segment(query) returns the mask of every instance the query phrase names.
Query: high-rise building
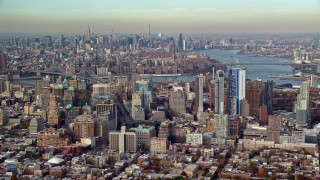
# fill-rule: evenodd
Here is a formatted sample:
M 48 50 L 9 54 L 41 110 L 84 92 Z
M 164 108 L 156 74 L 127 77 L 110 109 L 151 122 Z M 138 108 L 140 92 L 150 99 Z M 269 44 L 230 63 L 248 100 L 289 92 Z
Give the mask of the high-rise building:
M 264 84 L 266 84 L 261 80 L 253 80 L 255 81 L 250 81 L 246 82 L 246 98 L 250 106 L 250 115 L 255 117 L 258 118 L 259 118 L 259 111 L 260 107 L 262 104 L 264 88 Z
M 224 95 L 225 97 L 224 90 L 224 71 L 220 70 L 219 69 L 216 73 L 215 80 L 214 78 L 215 86 L 215 110 L 214 112 L 219 114 L 223 114 L 224 112 Z
M 48 48 L 49 47 L 51 47 L 52 41 L 52 40 L 51 36 L 45 36 L 44 39 L 45 46 Z
M 173 86 L 170 91 L 169 94 L 169 106 L 171 110 L 178 114 L 184 114 L 186 113 L 185 104 L 185 94 L 182 87 L 174 86 Z
M 300 92 L 297 97 L 296 108 L 295 106 L 296 115 L 296 119 L 298 123 L 303 123 L 301 124 L 309 123 L 310 114 L 309 113 L 309 98 L 310 82 L 306 81 L 304 81 L 300 87 Z
M 266 105 L 264 105 L 260 107 L 260 110 L 259 123 L 261 126 L 266 126 L 268 123 L 268 110 Z
M 152 126 L 148 126 L 140 125 L 136 128 L 130 128 L 130 131 L 134 131 L 136 133 L 137 141 L 137 147 L 139 150 L 141 149 L 148 148 L 146 149 L 150 150 L 150 144 L 151 138 L 156 136 L 156 129 Z
M 98 116 L 97 120 L 95 122 L 95 135 L 98 136 L 102 137 L 105 140 L 109 140 L 109 134 L 111 131 L 115 131 L 117 129 L 117 125 L 116 114 L 112 113 L 109 111 L 104 111 L 106 112 L 99 113 Z
M 178 41 L 178 46 L 180 50 L 183 49 L 183 40 L 182 33 L 180 33 Z
M 3 109 L 0 109 L 0 126 L 4 126 L 8 124 L 7 123 L 9 122 L 9 116 L 7 111 Z
M 228 90 L 228 114 L 233 116 L 241 114 L 240 113 L 240 103 L 242 99 L 245 99 L 245 93 L 246 71 L 245 69 L 237 68 L 231 68 L 230 70 L 229 68 L 228 83 L 229 83 Z
M 199 74 L 201 75 L 196 76 L 196 85 L 195 90 L 196 98 L 195 105 L 197 112 L 197 120 L 202 123 L 205 123 L 203 119 L 203 99 L 204 101 L 203 94 L 204 78 L 203 74 Z
M 266 83 L 265 81 L 265 86 L 263 96 L 263 101 L 262 103 L 267 106 L 268 115 L 273 115 L 273 85 L 274 85 L 273 81 L 269 80 Z
M 0 71 L 8 70 L 7 69 L 7 55 L 5 54 L 0 54 Z
M 113 131 L 109 133 L 109 144 L 110 150 L 114 151 L 125 152 L 136 152 L 137 148 L 137 137 L 135 132 L 127 132 L 125 126 L 122 126 L 120 132 L 117 132 Z
M 36 80 L 35 87 L 35 95 L 37 96 L 41 94 L 42 94 L 42 80 Z
M 268 118 L 268 140 L 271 141 L 276 142 L 274 143 L 279 143 L 280 134 L 282 127 L 282 117 L 280 116 L 272 115 L 274 116 L 270 115 Z
M 149 105 L 152 101 L 152 84 L 151 80 L 141 79 L 136 81 L 134 87 L 134 92 L 140 94 L 141 100 L 141 105 L 144 109 L 144 110 L 148 111 L 149 109 Z
M 61 124 L 60 120 L 61 116 L 60 118 L 60 113 L 58 109 L 56 96 L 52 94 L 50 94 L 49 106 L 48 111 L 48 123 L 51 127 L 52 126 L 59 128 Z
M 230 129 L 229 118 L 230 117 L 226 114 L 215 114 L 214 117 L 215 124 L 214 127 L 215 131 L 214 131 L 216 136 L 217 142 L 216 140 L 217 144 L 225 144 L 226 142 L 227 137 L 228 139 Z
M 41 117 L 35 117 L 31 119 L 29 127 L 29 133 L 31 134 L 35 134 L 43 130 L 44 128 L 44 123 Z
M 239 138 L 240 134 L 241 120 L 239 116 L 234 116 L 236 117 L 230 117 L 230 136 L 235 138 Z
M 95 132 L 94 134 L 95 127 L 94 120 L 92 115 L 84 114 L 85 115 L 80 115 L 75 119 L 74 124 L 74 131 L 75 137 L 76 139 L 81 138 L 91 138 L 95 137 Z

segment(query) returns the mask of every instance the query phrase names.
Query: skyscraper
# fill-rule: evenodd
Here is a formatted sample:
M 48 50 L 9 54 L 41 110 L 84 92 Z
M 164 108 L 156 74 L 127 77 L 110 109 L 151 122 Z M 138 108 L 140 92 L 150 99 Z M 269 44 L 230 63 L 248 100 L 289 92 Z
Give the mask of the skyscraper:
M 241 114 L 240 113 L 240 101 L 243 99 L 245 99 L 245 89 L 246 75 L 246 71 L 245 69 L 237 68 L 232 68 L 230 69 L 229 70 L 228 81 L 229 85 L 228 90 L 228 114 L 233 116 Z
M 270 141 L 274 141 L 275 143 L 279 143 L 280 133 L 280 132 L 282 128 L 282 117 L 280 116 L 275 116 L 277 115 L 272 116 L 270 115 L 268 119 L 268 140 Z
M 50 96 L 48 112 L 48 124 L 52 126 L 54 126 L 58 128 L 60 127 L 60 114 L 58 109 L 57 104 L 56 96 L 52 94 Z
M 149 109 L 149 105 L 152 101 L 152 84 L 151 80 L 142 79 L 137 81 L 136 82 L 134 86 L 134 92 L 140 94 L 141 100 L 141 105 L 144 109 L 144 110 L 148 111 Z
M 203 74 L 199 74 L 201 75 L 196 76 L 196 87 L 195 91 L 196 97 L 195 105 L 197 112 L 197 120 L 202 122 L 203 118 L 203 92 L 204 78 Z M 205 123 L 204 121 L 203 123 Z
M 272 115 L 273 113 L 273 83 L 274 85 L 273 81 L 269 80 L 266 83 L 265 81 L 265 85 L 263 97 L 263 105 L 264 103 L 267 107 L 267 109 L 268 115 Z
M 250 106 L 250 115 L 259 118 L 260 113 L 259 112 L 260 107 L 262 104 L 264 88 L 264 82 L 261 80 L 255 80 L 253 81 L 248 81 L 246 84 L 246 99 L 247 99 Z
M 300 92 L 297 97 L 297 101 L 295 109 L 296 111 L 296 118 L 297 122 L 304 124 L 309 122 L 309 116 L 310 118 L 309 111 L 309 96 L 310 82 L 306 81 L 304 82 L 303 82 L 300 88 Z
M 170 90 L 169 97 L 169 105 L 170 109 L 174 111 L 176 113 L 180 114 L 184 114 L 186 112 L 185 105 L 185 94 L 182 87 L 179 87 L 175 86 Z
M 215 113 L 223 114 L 224 112 L 224 71 L 222 70 L 218 70 L 216 73 L 215 80 L 214 78 L 215 86 Z
M 7 55 L 5 54 L 0 54 L 0 71 L 3 71 L 7 69 Z

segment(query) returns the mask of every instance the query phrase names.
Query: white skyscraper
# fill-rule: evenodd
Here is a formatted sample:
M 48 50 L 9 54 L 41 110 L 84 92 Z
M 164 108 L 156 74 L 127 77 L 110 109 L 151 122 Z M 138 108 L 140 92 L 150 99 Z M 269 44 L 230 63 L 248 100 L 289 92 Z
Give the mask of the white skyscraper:
M 309 98 L 310 82 L 306 81 L 304 82 L 302 82 L 302 84 L 300 88 L 300 93 L 297 97 L 296 108 L 295 107 L 296 113 L 296 120 L 300 123 L 304 124 L 309 122 Z
M 196 77 L 196 93 L 195 91 L 196 95 L 196 100 L 195 104 L 197 109 L 197 118 L 200 123 L 204 123 L 203 120 L 204 122 L 203 115 L 203 92 L 204 78 L 203 74 L 201 74 Z

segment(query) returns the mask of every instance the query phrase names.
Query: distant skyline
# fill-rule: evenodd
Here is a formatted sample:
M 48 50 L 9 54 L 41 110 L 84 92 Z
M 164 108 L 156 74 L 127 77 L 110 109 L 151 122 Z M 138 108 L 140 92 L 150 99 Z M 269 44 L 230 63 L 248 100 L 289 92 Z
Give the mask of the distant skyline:
M 159 1 L 149 0 L 62 0 L 47 1 L 41 0 L 0 0 L 0 33 L 84 33 L 87 29 L 87 25 L 90 25 L 91 30 L 96 33 L 108 33 L 112 30 L 119 33 L 148 33 L 148 24 L 151 24 L 151 32 L 154 34 L 159 32 L 172 34 L 183 33 L 189 34 L 192 33 L 320 33 L 320 0 L 207 0 L 163 0 Z

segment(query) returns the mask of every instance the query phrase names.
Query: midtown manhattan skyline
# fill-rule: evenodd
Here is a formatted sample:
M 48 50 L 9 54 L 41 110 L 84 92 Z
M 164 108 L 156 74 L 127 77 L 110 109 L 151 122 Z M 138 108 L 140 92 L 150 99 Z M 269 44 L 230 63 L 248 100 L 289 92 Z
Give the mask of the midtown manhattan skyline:
M 103 33 L 113 30 L 120 33 L 147 33 L 148 28 L 148 24 L 151 24 L 151 32 L 156 33 L 160 32 L 167 33 L 177 33 L 181 32 L 188 33 L 320 33 L 320 27 L 319 19 L 320 15 L 320 1 L 316 0 L 298 1 L 300 0 L 283 0 L 279 1 L 275 0 L 263 0 L 259 1 L 251 0 L 241 0 L 237 1 L 225 0 L 205 0 L 201 2 L 194 0 L 187 1 L 179 0 L 170 1 L 168 0 L 158 2 L 145 0 L 134 1 L 126 0 L 110 0 L 106 1 L 98 0 L 93 1 L 71 0 L 65 1 L 59 0 L 53 1 L 29 0 L 31 1 L 11 0 L 0 0 L 0 33 L 5 33 L 9 32 L 14 33 L 24 32 L 31 33 L 84 33 L 88 24 L 95 33 Z

